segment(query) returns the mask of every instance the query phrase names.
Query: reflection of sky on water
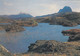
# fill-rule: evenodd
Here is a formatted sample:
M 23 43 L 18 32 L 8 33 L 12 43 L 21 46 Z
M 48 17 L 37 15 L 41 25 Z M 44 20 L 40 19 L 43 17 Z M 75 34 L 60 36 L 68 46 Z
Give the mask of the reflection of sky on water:
M 74 29 L 78 28 L 79 30 L 80 26 L 79 24 L 79 26 L 71 27 L 65 27 L 58 25 L 50 25 L 47 23 L 40 23 L 38 26 L 34 27 L 23 27 L 27 30 L 23 32 L 11 33 L 7 33 L 4 31 L 0 31 L 0 43 L 3 45 L 9 50 L 13 53 L 19 53 L 26 52 L 28 50 L 28 46 L 32 43 L 33 43 L 37 40 L 55 40 L 59 41 L 64 42 L 68 40 L 68 37 L 67 36 L 63 36 L 61 32 L 63 31 L 61 30 Z

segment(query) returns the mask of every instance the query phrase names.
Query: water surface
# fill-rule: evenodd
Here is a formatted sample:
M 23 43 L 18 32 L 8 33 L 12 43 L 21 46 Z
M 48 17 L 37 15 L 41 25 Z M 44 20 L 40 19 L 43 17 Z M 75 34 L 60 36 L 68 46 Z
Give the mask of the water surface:
M 35 27 L 23 27 L 27 30 L 26 31 L 14 33 L 7 33 L 4 31 L 0 31 L 0 44 L 1 44 L 7 48 L 10 52 L 15 53 L 22 53 L 27 52 L 28 48 L 28 46 L 32 43 L 33 43 L 37 40 L 54 40 L 62 42 L 66 42 L 68 40 L 68 36 L 63 36 L 62 32 L 61 34 L 62 30 L 75 29 L 80 29 L 80 25 L 73 27 L 66 27 L 59 25 L 50 25 L 47 23 L 39 23 L 39 25 Z

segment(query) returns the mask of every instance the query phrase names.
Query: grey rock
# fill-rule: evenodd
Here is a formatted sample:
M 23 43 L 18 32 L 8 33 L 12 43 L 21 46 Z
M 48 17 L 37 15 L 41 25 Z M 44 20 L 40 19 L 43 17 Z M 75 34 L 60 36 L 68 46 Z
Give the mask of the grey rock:
M 31 52 L 34 53 L 41 53 L 52 54 L 57 53 L 61 54 L 65 54 L 69 55 L 70 53 L 74 55 L 80 55 L 79 53 L 80 51 L 80 47 L 78 46 L 70 45 L 65 43 L 59 42 L 52 40 L 47 41 L 49 40 L 39 40 L 29 46 L 29 48 L 28 52 L 31 53 Z

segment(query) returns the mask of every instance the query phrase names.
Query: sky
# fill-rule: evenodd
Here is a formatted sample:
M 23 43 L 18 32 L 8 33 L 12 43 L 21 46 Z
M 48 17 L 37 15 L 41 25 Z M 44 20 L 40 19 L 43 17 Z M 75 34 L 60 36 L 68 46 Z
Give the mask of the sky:
M 0 15 L 9 15 L 13 14 L 26 13 L 30 14 L 34 16 L 39 16 L 49 14 L 56 13 L 60 10 L 58 9 L 61 9 L 65 6 L 70 6 L 71 7 L 73 11 L 78 12 L 80 12 L 80 1 L 78 0 L 0 0 Z

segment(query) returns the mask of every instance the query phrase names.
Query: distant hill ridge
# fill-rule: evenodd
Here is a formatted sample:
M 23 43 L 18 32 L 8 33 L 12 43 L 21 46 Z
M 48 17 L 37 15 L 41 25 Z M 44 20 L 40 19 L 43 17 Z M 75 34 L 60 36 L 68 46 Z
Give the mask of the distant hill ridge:
M 24 13 L 19 13 L 21 14 L 13 15 L 1 15 L 0 17 L 12 18 L 16 19 L 17 18 L 29 18 L 34 17 L 32 15 Z

